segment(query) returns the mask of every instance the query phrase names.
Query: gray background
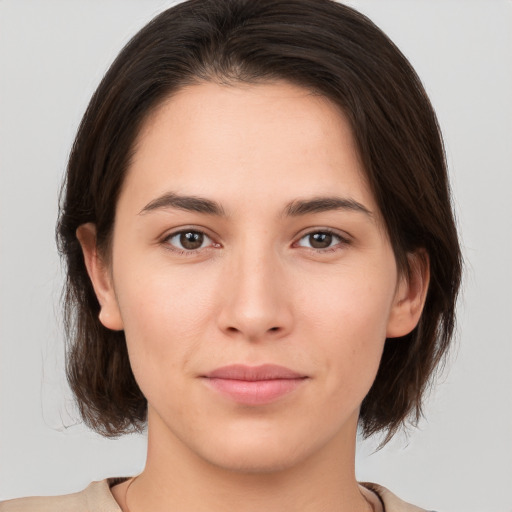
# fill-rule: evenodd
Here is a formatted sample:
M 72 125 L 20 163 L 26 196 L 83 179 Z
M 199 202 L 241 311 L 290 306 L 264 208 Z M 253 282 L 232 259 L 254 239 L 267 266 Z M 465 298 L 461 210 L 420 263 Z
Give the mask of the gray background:
M 435 106 L 445 135 L 457 213 L 466 260 L 463 297 L 459 305 L 459 330 L 456 348 L 439 384 L 432 393 L 420 429 L 398 437 L 382 451 L 372 455 L 376 441 L 362 443 L 357 456 L 358 479 L 383 483 L 404 499 L 438 511 L 512 511 L 512 416 L 511 412 L 512 222 L 512 1 L 506 0 L 355 0 L 349 3 L 371 17 L 400 47 L 420 74 Z M 0 499 L 37 494 L 59 494 L 80 490 L 93 479 L 138 473 L 144 465 L 145 439 L 136 435 L 116 441 L 102 439 L 79 424 L 63 373 L 63 340 L 60 324 L 59 300 L 61 277 L 53 236 L 59 184 L 77 125 L 89 98 L 112 59 L 132 34 L 171 2 L 159 0 L 0 0 Z

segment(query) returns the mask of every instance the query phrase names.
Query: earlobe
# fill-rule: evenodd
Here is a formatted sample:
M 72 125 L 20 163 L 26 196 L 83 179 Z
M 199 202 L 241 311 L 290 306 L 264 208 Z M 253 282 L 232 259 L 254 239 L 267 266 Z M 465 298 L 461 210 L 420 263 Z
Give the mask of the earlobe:
M 99 253 L 96 242 L 96 226 L 92 223 L 87 223 L 77 227 L 76 234 L 81 246 L 87 271 L 100 306 L 99 320 L 106 328 L 114 330 L 121 330 L 124 328 L 112 282 L 108 266 Z
M 426 299 L 430 277 L 430 268 L 428 255 L 425 250 L 421 249 L 408 254 L 409 272 L 401 277 L 398 283 L 394 301 L 388 322 L 386 337 L 391 338 L 404 336 L 410 333 L 417 325 L 421 316 Z

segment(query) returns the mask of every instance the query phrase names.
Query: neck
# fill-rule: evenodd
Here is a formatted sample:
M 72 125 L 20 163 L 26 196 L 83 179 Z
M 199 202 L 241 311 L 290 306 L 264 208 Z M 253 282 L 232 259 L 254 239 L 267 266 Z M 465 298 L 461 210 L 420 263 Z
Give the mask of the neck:
M 243 470 L 215 465 L 194 453 L 169 431 L 157 416 L 150 414 L 148 429 L 148 455 L 145 469 L 130 486 L 127 504 L 130 511 L 151 510 L 157 512 L 170 510 L 216 512 L 235 510 L 239 512 L 283 512 L 318 512 L 369 511 L 369 506 L 356 483 L 354 466 L 357 417 L 349 430 L 319 449 L 312 455 L 290 465 L 262 470 Z

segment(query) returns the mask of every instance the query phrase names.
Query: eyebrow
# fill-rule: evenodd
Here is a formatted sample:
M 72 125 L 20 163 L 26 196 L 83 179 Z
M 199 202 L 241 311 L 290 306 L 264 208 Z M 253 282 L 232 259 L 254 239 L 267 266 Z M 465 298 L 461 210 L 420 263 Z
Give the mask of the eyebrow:
M 289 216 L 298 216 L 313 213 L 319 213 L 334 210 L 345 210 L 363 213 L 369 217 L 373 217 L 373 213 L 362 204 L 351 198 L 345 198 L 334 196 L 329 197 L 317 197 L 310 199 L 293 201 L 286 206 L 285 210 L 285 214 Z
M 146 205 L 138 214 L 143 214 L 160 209 L 174 208 L 194 212 L 218 216 L 226 216 L 225 212 L 222 206 L 218 203 L 209 199 L 193 196 L 186 196 L 171 192 L 163 195 L 155 199 Z
M 294 217 L 314 213 L 318 213 L 335 210 L 345 210 L 363 213 L 369 217 L 373 217 L 373 213 L 363 205 L 351 198 L 345 198 L 334 196 L 316 197 L 309 199 L 297 199 L 287 204 L 284 209 L 284 215 Z M 169 192 L 149 202 L 139 213 L 141 215 L 153 211 L 161 209 L 174 208 L 199 213 L 217 216 L 226 217 L 225 209 L 217 202 L 209 199 L 196 196 L 190 196 L 180 195 L 173 192 Z

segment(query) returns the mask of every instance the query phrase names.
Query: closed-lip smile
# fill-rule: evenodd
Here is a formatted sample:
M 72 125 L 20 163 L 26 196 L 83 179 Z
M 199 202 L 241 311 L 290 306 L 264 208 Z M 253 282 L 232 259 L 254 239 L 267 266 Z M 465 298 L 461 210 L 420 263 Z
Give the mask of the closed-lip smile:
M 212 389 L 220 393 L 226 397 L 238 403 L 248 405 L 263 405 L 274 401 L 293 391 L 310 377 L 279 365 L 271 364 L 265 364 L 257 366 L 251 366 L 239 364 L 235 364 L 218 368 L 202 376 L 206 384 Z

